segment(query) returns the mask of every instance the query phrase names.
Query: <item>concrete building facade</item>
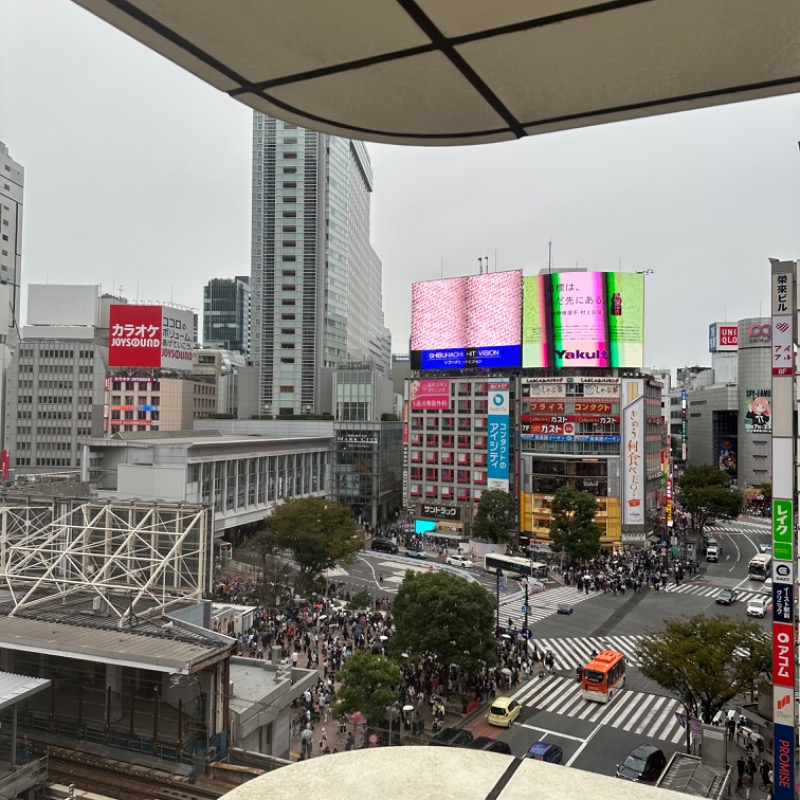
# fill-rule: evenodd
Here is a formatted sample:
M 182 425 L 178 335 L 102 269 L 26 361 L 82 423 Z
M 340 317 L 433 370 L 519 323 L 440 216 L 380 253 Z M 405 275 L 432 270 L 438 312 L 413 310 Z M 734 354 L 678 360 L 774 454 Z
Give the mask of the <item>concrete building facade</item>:
M 22 241 L 24 178 L 24 167 L 11 157 L 8 147 L 0 140 L 0 283 L 7 284 L 11 287 L 10 302 L 13 319 L 11 324 L 22 325 L 21 314 L 20 295 L 22 279 Z
M 241 353 L 245 355 L 249 354 L 250 340 L 250 309 L 251 301 L 249 276 L 237 276 L 233 278 L 214 278 L 205 285 L 203 295 L 203 342 L 205 346 Z
M 253 124 L 252 238 L 251 290 L 252 294 L 251 354 L 254 365 L 259 368 L 259 409 L 262 414 L 321 413 L 330 396 L 320 372 L 348 360 L 376 360 L 389 368 L 391 336 L 383 323 L 381 263 L 369 242 L 369 206 L 373 183 L 372 170 L 365 147 L 360 143 L 314 132 L 256 113 Z

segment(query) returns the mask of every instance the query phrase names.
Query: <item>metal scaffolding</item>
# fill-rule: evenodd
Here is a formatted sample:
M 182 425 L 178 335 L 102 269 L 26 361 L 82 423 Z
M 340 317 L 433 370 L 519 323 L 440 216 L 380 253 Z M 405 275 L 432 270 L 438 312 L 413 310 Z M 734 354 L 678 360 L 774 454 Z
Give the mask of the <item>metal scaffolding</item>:
M 133 616 L 143 616 L 136 610 L 146 608 L 149 614 L 162 613 L 172 604 L 190 599 L 200 599 L 210 588 L 213 563 L 213 513 L 209 506 L 95 500 L 56 497 L 52 498 L 6 498 L 0 509 L 0 581 L 11 594 L 14 606 L 11 617 L 19 611 L 75 593 L 93 589 L 104 614 L 117 617 L 120 628 Z M 110 595 L 118 596 L 123 590 L 131 600 L 123 605 L 111 602 Z

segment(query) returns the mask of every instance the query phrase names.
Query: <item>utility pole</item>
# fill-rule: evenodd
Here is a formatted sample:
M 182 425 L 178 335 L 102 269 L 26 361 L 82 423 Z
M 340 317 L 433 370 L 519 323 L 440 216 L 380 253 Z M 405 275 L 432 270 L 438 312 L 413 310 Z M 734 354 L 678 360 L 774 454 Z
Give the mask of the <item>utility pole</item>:
M 529 617 L 528 619 L 529 607 L 529 589 L 527 577 L 524 581 L 525 598 L 524 625 L 525 632 L 524 635 L 527 636 L 528 629 L 528 625 Z
M 499 635 L 500 625 L 500 583 L 502 574 L 502 570 L 498 567 L 496 569 L 496 631 Z

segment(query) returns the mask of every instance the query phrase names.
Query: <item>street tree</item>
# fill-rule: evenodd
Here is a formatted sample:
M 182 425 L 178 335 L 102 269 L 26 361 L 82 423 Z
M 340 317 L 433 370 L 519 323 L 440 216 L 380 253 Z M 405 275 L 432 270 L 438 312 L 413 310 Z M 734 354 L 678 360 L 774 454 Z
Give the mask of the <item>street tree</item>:
M 638 670 L 645 676 L 682 699 L 691 697 L 692 703 L 706 723 L 710 723 L 718 711 L 740 694 L 756 691 L 759 681 L 769 675 L 772 667 L 771 644 L 761 628 L 754 621 L 733 619 L 726 616 L 699 616 L 666 620 L 664 630 L 646 634 L 637 647 Z
M 478 504 L 475 517 L 472 523 L 472 534 L 474 538 L 488 541 L 494 543 L 505 543 L 509 541 L 510 533 L 515 530 L 517 526 L 516 503 L 514 497 L 508 492 L 497 488 L 484 491 Z
M 283 555 L 275 530 L 269 527 L 265 527 L 254 535 L 250 541 L 250 548 L 257 554 L 262 575 L 262 580 L 259 593 L 261 599 L 267 604 L 279 605 L 282 592 L 285 587 L 291 584 L 293 571 L 291 566 Z
M 332 568 L 338 563 L 344 564 L 351 563 L 362 548 L 362 541 L 357 537 L 355 521 L 347 507 L 316 497 L 290 499 L 277 506 L 267 521 L 268 528 L 274 532 L 278 546 L 291 552 L 298 567 L 301 591 L 307 592 L 326 569 Z
M 435 653 L 443 665 L 459 665 L 466 673 L 471 673 L 488 664 L 493 664 L 495 656 L 494 615 L 494 601 L 482 586 L 446 571 L 415 573 L 408 570 L 392 606 L 396 632 L 389 641 L 391 655 L 396 656 L 403 652 L 412 654 Z
M 399 666 L 387 657 L 364 652 L 358 652 L 347 658 L 336 677 L 341 684 L 336 693 L 336 699 L 331 710 L 336 718 L 342 715 L 349 716 L 359 710 L 369 723 L 374 725 L 382 722 L 386 715 L 386 709 L 399 701 L 399 688 L 401 681 L 401 672 Z
M 709 465 L 689 466 L 679 480 L 679 497 L 682 508 L 691 515 L 692 529 L 702 530 L 710 519 L 718 517 L 724 519 L 735 519 L 742 511 L 744 499 L 742 492 L 730 488 L 730 478 L 728 474 Z
M 563 486 L 555 492 L 551 505 L 550 548 L 557 553 L 563 553 L 570 559 L 585 560 L 595 557 L 600 551 L 600 541 L 603 529 L 594 521 L 598 506 L 596 497 L 588 492 L 584 492 L 568 486 Z

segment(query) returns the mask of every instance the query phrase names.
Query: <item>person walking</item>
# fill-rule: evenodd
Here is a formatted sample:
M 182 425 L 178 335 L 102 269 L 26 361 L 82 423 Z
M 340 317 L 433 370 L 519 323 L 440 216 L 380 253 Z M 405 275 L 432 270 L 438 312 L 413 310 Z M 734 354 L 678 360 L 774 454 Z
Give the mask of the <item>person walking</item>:
M 753 778 L 751 773 L 746 769 L 742 778 L 742 784 L 744 788 L 745 794 L 745 800 L 750 800 L 750 793 L 752 786 L 753 782 Z
M 347 735 L 345 747 L 345 751 L 349 751 L 354 749 L 355 743 L 355 738 L 351 730 Z
M 746 763 L 743 755 L 740 755 L 736 762 L 737 776 L 737 780 L 736 789 L 737 793 L 741 788 L 743 784 L 743 779 Z

